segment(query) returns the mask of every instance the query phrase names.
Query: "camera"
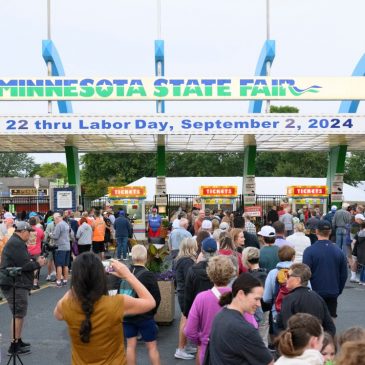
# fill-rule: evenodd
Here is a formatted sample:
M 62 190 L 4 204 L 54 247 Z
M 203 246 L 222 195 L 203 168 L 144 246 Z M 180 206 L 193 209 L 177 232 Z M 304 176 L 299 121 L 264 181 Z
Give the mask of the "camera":
M 12 277 L 21 276 L 22 272 L 22 267 L 10 267 L 6 268 L 6 270 L 7 276 Z
M 112 266 L 111 265 L 111 261 L 109 260 L 103 260 L 102 263 L 104 267 L 106 273 L 114 272 L 114 270 Z
M 47 243 L 44 243 L 42 248 L 41 255 L 42 256 L 46 258 L 48 257 L 51 252 L 53 252 L 58 249 L 58 246 L 56 245 L 52 245 L 46 242 Z

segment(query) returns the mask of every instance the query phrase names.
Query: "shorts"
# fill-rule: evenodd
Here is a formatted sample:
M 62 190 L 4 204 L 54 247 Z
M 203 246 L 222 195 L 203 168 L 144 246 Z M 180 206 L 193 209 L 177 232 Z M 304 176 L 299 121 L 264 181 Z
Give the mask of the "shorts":
M 332 318 L 337 318 L 337 297 L 322 297 L 326 304 L 330 314 Z
M 67 251 L 61 250 L 56 250 L 54 256 L 55 267 L 65 267 L 69 266 L 70 256 L 70 252 L 68 249 Z
M 144 342 L 150 342 L 155 341 L 157 337 L 158 329 L 154 319 L 149 319 L 133 322 L 123 322 L 124 334 L 126 338 L 130 338 L 137 337 L 138 333 L 140 333 Z
M 102 242 L 94 241 L 92 243 L 92 251 L 96 254 L 103 252 L 105 252 L 105 245 L 103 241 Z
M 2 287 L 2 291 L 9 305 L 11 311 L 13 315 L 17 318 L 23 318 L 26 316 L 27 312 L 28 302 L 29 290 L 24 288 L 15 288 L 15 312 L 14 314 L 13 307 L 13 288 L 11 287 Z

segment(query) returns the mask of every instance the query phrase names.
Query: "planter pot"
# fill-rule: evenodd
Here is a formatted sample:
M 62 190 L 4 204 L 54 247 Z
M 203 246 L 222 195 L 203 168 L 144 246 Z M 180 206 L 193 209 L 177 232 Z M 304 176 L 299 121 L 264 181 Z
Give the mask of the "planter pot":
M 158 281 L 158 285 L 160 290 L 161 296 L 161 302 L 157 312 L 154 318 L 156 322 L 160 325 L 171 325 L 174 319 L 175 315 L 175 289 L 173 281 Z

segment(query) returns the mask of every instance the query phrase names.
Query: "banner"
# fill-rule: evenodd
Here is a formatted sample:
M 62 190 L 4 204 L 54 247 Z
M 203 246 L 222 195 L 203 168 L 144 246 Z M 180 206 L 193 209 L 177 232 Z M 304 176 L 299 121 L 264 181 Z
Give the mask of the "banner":
M 0 135 L 63 135 L 67 134 L 76 135 L 96 135 L 100 134 L 117 135 L 159 134 L 170 135 L 201 135 L 205 134 L 234 135 L 281 135 L 285 134 L 302 135 L 313 134 L 317 135 L 328 134 L 365 134 L 365 116 L 348 114 L 328 115 L 270 114 L 235 115 L 227 116 L 222 115 L 202 116 L 172 116 L 161 114 L 157 115 L 141 115 L 137 116 L 129 115 L 122 116 L 64 115 L 22 116 L 0 116 Z
M 177 100 L 314 100 L 365 100 L 365 77 L 291 77 L 287 78 L 261 77 L 237 78 L 224 77 L 220 78 L 194 78 L 178 77 L 170 78 L 160 77 L 138 78 L 119 78 L 115 77 L 93 78 L 87 77 L 83 78 L 63 77 L 33 78 L 9 78 L 0 78 L 0 100 L 91 100 Z

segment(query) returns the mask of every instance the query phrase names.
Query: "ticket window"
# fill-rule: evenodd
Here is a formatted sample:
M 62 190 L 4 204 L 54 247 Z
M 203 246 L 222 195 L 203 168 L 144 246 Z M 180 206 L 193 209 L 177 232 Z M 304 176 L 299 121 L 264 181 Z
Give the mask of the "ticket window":
M 327 212 L 327 199 L 323 198 L 317 198 L 319 199 L 314 198 L 302 199 L 298 199 L 292 198 L 292 208 L 293 212 L 298 212 L 298 210 L 301 210 L 305 206 L 309 209 L 319 208 L 321 215 L 326 214 Z
M 217 210 L 215 211 L 223 210 L 223 211 L 227 210 L 231 211 L 231 212 L 236 210 L 236 199 L 203 199 L 204 204 L 203 209 L 207 209 L 208 208 L 211 210 Z

